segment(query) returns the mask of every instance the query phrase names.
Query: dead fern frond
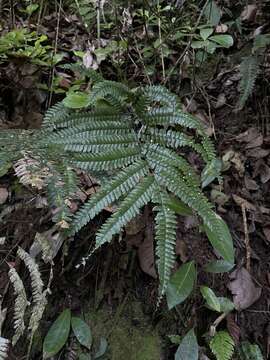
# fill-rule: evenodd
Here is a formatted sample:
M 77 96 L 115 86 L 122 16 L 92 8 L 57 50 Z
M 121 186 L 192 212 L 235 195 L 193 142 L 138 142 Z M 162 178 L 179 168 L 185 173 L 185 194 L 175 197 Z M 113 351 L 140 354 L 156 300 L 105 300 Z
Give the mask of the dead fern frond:
M 10 342 L 9 340 L 2 337 L 0 337 L 0 360 L 4 360 L 7 359 L 8 355 L 9 344 Z
M 23 335 L 25 329 L 25 325 L 24 320 L 25 311 L 29 303 L 27 300 L 27 298 L 24 286 L 22 281 L 19 275 L 15 269 L 16 268 L 11 268 L 9 271 L 8 275 L 11 282 L 13 286 L 15 295 L 16 296 L 15 300 L 14 313 L 14 327 L 15 333 L 12 339 L 12 345 L 15 345 L 20 337 Z

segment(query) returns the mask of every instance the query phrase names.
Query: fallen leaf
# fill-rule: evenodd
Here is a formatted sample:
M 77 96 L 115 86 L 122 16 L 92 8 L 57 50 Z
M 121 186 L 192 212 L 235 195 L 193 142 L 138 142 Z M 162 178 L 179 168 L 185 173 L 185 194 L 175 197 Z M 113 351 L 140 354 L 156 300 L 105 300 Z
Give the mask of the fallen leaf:
M 125 226 L 125 230 L 127 235 L 135 235 L 137 234 L 144 229 L 145 225 L 144 219 L 142 215 L 139 215 L 134 218 Z
M 142 270 L 147 274 L 156 279 L 157 277 L 155 266 L 154 250 L 153 241 L 152 237 L 148 236 L 146 236 L 144 240 L 140 246 L 139 245 L 138 254 L 139 262 Z
M 270 244 L 270 227 L 265 227 L 264 229 L 263 227 L 263 232 L 266 238 L 267 242 L 269 242 Z
M 231 280 L 227 287 L 232 292 L 233 296 L 233 301 L 236 309 L 240 311 L 249 307 L 259 299 L 261 295 L 261 288 L 255 286 L 251 276 L 247 270 L 243 267 L 239 269 L 232 272 L 230 276 Z
M 232 195 L 233 199 L 237 205 L 241 207 L 243 206 L 247 209 L 249 210 L 256 211 L 256 207 L 249 202 L 243 198 L 237 195 L 234 194 Z
M 247 150 L 246 154 L 247 156 L 248 157 L 258 158 L 257 159 L 263 158 L 269 155 L 270 154 L 270 150 L 259 148 L 254 148 Z
M 259 185 L 256 182 L 256 181 L 247 176 L 245 176 L 244 179 L 245 185 L 248 190 L 252 190 L 255 191 L 259 189 Z
M 250 4 L 245 7 L 240 16 L 240 18 L 242 21 L 246 21 L 249 22 L 254 21 L 256 16 L 257 10 L 257 5 L 253 4 Z
M 0 188 L 0 205 L 4 204 L 8 198 L 9 194 L 7 189 L 5 188 Z
M 224 24 L 219 24 L 221 25 L 217 25 L 215 31 L 217 33 L 226 33 L 228 30 L 228 25 Z

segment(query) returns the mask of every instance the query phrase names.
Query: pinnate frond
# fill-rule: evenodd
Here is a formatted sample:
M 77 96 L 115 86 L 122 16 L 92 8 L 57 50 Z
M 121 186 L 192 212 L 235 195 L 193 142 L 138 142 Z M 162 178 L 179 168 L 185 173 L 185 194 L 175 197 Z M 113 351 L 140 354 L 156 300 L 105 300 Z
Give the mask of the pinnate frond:
M 234 348 L 235 346 L 234 342 L 232 338 L 227 331 L 218 331 L 211 340 L 209 345 L 211 350 L 216 357 L 217 360 L 231 360 L 234 352 Z
M 27 300 L 26 292 L 22 281 L 20 277 L 15 268 L 10 268 L 8 274 L 14 290 L 15 295 L 14 316 L 13 315 L 14 323 L 14 327 L 15 333 L 12 339 L 12 344 L 15 345 L 19 339 L 23 334 L 25 329 L 24 317 L 26 308 L 29 304 Z

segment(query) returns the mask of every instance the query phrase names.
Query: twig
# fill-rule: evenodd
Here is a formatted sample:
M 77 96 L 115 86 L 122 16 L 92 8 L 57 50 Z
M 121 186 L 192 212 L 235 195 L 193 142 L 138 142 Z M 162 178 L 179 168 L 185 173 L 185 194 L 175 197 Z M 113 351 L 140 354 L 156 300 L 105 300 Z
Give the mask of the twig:
M 249 273 L 250 271 L 250 265 L 251 251 L 249 237 L 247 224 L 246 209 L 245 205 L 243 203 L 241 206 L 243 220 L 244 230 L 245 239 L 246 255 L 246 268 Z
M 168 75 L 164 81 L 164 85 L 166 85 L 170 77 L 175 70 L 178 65 L 182 60 L 185 56 L 191 45 L 193 39 L 195 35 L 197 29 L 199 25 L 201 19 L 205 10 L 205 9 L 209 2 L 209 0 L 207 0 L 204 5 L 196 22 L 195 26 L 188 42 L 184 50 L 170 71 Z
M 158 8 L 158 22 L 159 38 L 159 46 L 160 50 L 161 58 L 162 67 L 163 81 L 165 81 L 165 75 L 166 77 L 165 70 L 164 57 L 162 45 L 162 41 L 161 26 L 160 11 L 160 7 L 159 0 L 158 0 L 157 4 Z

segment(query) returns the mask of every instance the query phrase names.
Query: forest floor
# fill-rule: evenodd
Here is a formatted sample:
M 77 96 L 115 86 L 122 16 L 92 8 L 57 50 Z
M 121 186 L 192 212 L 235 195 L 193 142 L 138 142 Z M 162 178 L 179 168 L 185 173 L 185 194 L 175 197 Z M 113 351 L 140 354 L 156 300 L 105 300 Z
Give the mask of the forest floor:
M 219 50 L 198 67 L 189 68 L 192 64 L 186 59 L 177 63 L 181 49 L 177 48 L 165 59 L 167 86 L 179 95 L 186 109 L 201 120 L 216 144 L 218 155 L 224 161 L 223 184 L 214 183 L 207 187 L 206 193 L 230 228 L 236 252 L 236 269 L 247 269 L 251 277 L 246 277 L 239 272 L 235 280 L 229 273 L 216 274 L 203 272 L 203 267 L 216 257 L 204 234 L 199 232 L 196 216 L 178 218 L 178 225 L 176 250 L 179 264 L 194 260 L 198 270 L 197 286 L 206 285 L 212 289 L 220 296 L 228 297 L 242 304 L 248 302 L 244 310 L 231 312 L 218 327 L 228 329 L 236 344 L 246 340 L 259 345 L 266 360 L 270 354 L 270 127 L 269 123 L 270 101 L 269 83 L 270 75 L 268 53 L 266 49 L 260 72 L 253 92 L 242 109 L 236 109 L 239 96 L 239 64 L 250 48 L 253 33 L 263 26 L 265 34 L 269 28 L 269 13 L 263 11 L 265 3 L 255 5 L 257 14 L 244 19 L 243 34 L 233 33 L 235 41 L 233 48 Z M 164 359 L 173 359 L 177 347 L 169 341 L 168 335 L 176 334 L 183 335 L 192 327 L 196 325 L 199 344 L 203 350 L 206 346 L 204 336 L 218 316 L 206 308 L 198 290 L 194 291 L 187 301 L 172 311 L 168 311 L 165 302 L 156 310 L 158 282 L 154 263 L 152 218 L 152 208 L 146 208 L 140 217 L 128 226 L 122 236 L 122 241 L 105 246 L 95 254 L 85 267 L 75 268 L 94 240 L 96 230 L 108 214 L 104 212 L 79 233 L 73 241 L 63 246 L 54 259 L 51 291 L 43 320 L 32 346 L 31 359 L 41 359 L 42 341 L 52 322 L 63 309 L 70 308 L 74 314 L 81 314 L 89 322 L 94 338 L 94 347 L 98 348 L 99 340 L 102 336 L 109 342 L 109 359 L 120 360 L 128 358 L 145 360 Z M 45 109 L 62 99 L 71 86 L 76 86 L 76 74 L 63 70 L 60 65 L 76 61 L 75 53 L 88 51 L 88 62 L 108 79 L 121 80 L 132 85 L 164 82 L 160 60 L 155 62 L 155 72 L 145 71 L 144 57 L 138 49 L 138 44 L 144 36 L 138 19 L 126 16 L 126 27 L 130 26 L 137 37 L 126 52 L 119 48 L 103 50 L 104 60 L 98 62 L 93 50 L 97 45 L 96 27 L 86 31 L 79 16 L 58 9 L 57 0 L 51 10 L 45 10 L 39 22 L 14 13 L 13 26 L 17 28 L 24 27 L 46 35 L 55 52 L 64 54 L 61 62 L 51 69 L 27 58 L 11 55 L 7 61 L 0 62 L 0 128 L 40 129 Z M 15 256 L 18 245 L 24 249 L 30 249 L 38 233 L 55 240 L 59 235 L 54 226 L 44 193 L 21 184 L 12 168 L 0 178 L 0 239 L 5 238 L 4 244 L 0 246 L 0 290 L 7 313 L 3 331 L 6 337 L 12 336 L 12 313 L 14 298 L 8 277 L 9 266 L 15 265 L 25 283 L 29 284 L 29 278 L 21 263 Z M 96 191 L 96 185 L 88 175 L 81 173 L 81 190 L 87 196 Z M 24 359 L 27 349 L 26 341 L 23 337 L 9 355 L 9 359 Z M 57 359 L 75 359 L 77 353 L 72 338 Z M 11 27 L 11 14 L 7 11 L 1 22 L 3 34 Z M 102 43 L 107 43 L 110 37 L 117 39 L 117 28 L 107 30 Z M 49 280 L 50 264 L 41 263 L 40 270 L 45 279 Z M 234 2 L 219 1 L 220 8 L 229 8 L 234 15 Z M 179 66 L 179 72 L 171 76 L 167 75 L 173 66 Z M 233 296 L 230 285 L 236 280 L 238 291 Z M 196 159 L 191 153 L 188 160 L 196 165 Z M 241 3 L 238 10 L 240 17 L 245 7 Z M 120 38 L 125 40 L 125 33 L 122 27 Z

